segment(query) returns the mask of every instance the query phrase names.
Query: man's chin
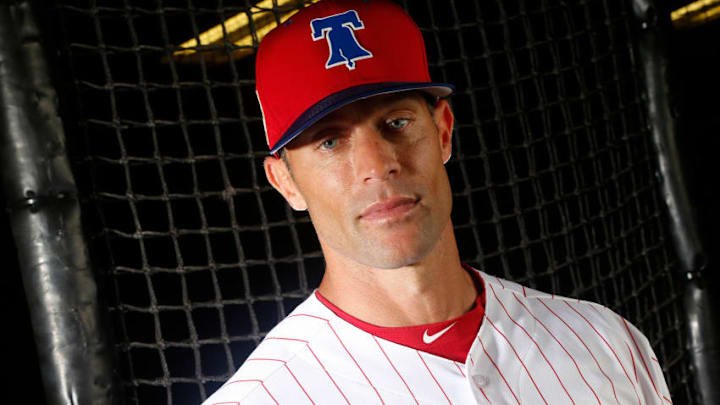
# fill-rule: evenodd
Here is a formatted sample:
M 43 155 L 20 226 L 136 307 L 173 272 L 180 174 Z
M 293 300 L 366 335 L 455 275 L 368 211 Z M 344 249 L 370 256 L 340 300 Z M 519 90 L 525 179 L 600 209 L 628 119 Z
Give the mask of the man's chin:
M 385 270 L 393 270 L 397 269 L 404 268 L 415 265 L 421 262 L 423 260 L 413 260 L 409 258 L 390 258 L 392 259 L 384 258 L 374 258 L 370 260 L 364 260 L 368 258 L 363 258 L 360 263 L 368 267 Z
M 386 269 L 391 269 L 409 266 L 423 261 L 434 249 L 440 238 L 441 231 L 436 230 L 431 224 L 417 223 L 413 221 L 393 227 L 368 230 L 362 243 L 356 246 L 360 247 L 353 256 L 361 263 L 371 267 Z
M 432 244 L 426 242 L 421 244 L 390 244 L 379 242 L 371 246 L 367 246 L 362 253 L 356 256 L 356 261 L 367 266 L 382 269 L 395 269 L 410 266 L 422 262 L 432 249 Z

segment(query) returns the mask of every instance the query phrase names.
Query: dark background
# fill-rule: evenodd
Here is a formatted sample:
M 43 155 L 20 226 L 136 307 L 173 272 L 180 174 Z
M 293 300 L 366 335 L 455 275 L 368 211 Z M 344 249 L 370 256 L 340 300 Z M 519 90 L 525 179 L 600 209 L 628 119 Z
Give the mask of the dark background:
M 717 271 L 720 245 L 720 238 L 716 230 L 720 225 L 720 214 L 717 208 L 720 204 L 717 154 L 720 149 L 720 51 L 720 18 L 699 27 L 682 30 L 669 30 L 667 37 L 668 41 L 668 69 L 672 104 L 676 116 L 677 140 L 684 168 L 686 182 L 708 258 L 711 271 Z M 684 2 L 672 1 L 671 6 L 681 7 Z
M 674 112 L 676 116 L 677 139 L 684 169 L 684 175 L 709 263 L 709 271 L 717 271 L 720 246 L 720 237 L 715 230 L 720 227 L 720 214 L 716 208 L 720 205 L 720 194 L 717 190 L 718 164 L 716 155 L 720 149 L 720 39 L 720 19 L 695 28 L 674 31 L 669 24 L 669 11 L 686 5 L 687 1 L 668 1 L 661 4 L 660 23 L 666 31 L 669 85 Z M 11 371 L 4 379 L 7 387 L 22 387 L 24 404 L 44 404 L 44 398 L 27 306 L 15 249 L 7 215 L 3 213 L 0 217 L 0 238 L 5 266 L 5 290 L 3 308 L 9 318 L 5 324 L 8 330 L 4 335 L 4 349 L 6 353 L 20 353 L 20 359 L 5 367 Z M 4 195 L 0 195 L 3 207 L 7 206 Z

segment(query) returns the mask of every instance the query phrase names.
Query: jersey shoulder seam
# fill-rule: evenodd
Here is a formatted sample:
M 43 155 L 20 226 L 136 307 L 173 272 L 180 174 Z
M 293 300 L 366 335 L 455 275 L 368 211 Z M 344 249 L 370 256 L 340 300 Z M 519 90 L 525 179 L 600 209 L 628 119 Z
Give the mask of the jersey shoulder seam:
M 240 397 L 237 397 L 237 400 L 246 399 L 257 391 L 263 384 L 276 375 L 276 373 L 283 369 L 283 365 L 291 361 L 299 355 L 302 346 L 292 350 L 287 350 L 289 356 L 285 359 L 283 359 L 283 363 L 279 363 L 275 368 L 262 378 L 257 378 L 258 382 L 256 387 L 248 391 Z M 321 327 L 316 330 L 311 336 L 307 337 L 308 344 L 319 334 L 325 329 Z M 273 338 L 273 335 L 268 334 L 260 343 L 255 350 L 264 344 L 267 344 L 267 337 Z M 221 391 L 225 387 L 234 380 L 231 378 L 217 391 Z M 241 370 L 248 360 L 252 358 L 252 352 L 251 355 L 247 357 L 240 367 Z M 289 316 L 293 314 L 294 310 L 278 324 L 274 329 L 283 322 L 287 321 Z
M 265 382 L 271 378 L 278 372 L 283 368 L 279 365 L 276 369 L 262 379 L 258 379 L 258 383 L 255 388 L 252 389 L 246 392 L 246 394 L 245 394 L 240 397 L 236 397 L 237 401 L 243 400 L 248 398 L 253 394 L 261 387 L 263 387 L 264 382 Z M 231 380 L 227 381 L 231 383 Z M 269 394 L 269 390 L 266 389 Z

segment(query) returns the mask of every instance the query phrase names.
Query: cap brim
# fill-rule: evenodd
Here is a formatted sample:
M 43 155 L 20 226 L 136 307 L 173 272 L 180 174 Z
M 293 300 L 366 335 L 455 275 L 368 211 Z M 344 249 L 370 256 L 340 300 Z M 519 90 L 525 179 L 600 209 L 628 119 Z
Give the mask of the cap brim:
M 445 97 L 451 95 L 455 90 L 453 85 L 445 83 L 425 83 L 385 82 L 387 83 L 369 84 L 352 87 L 330 95 L 310 107 L 293 123 L 282 137 L 273 147 L 270 151 L 271 155 L 277 153 L 281 148 L 285 146 L 304 130 L 330 113 L 346 105 L 358 100 L 378 95 L 414 90 L 421 90 L 438 97 Z

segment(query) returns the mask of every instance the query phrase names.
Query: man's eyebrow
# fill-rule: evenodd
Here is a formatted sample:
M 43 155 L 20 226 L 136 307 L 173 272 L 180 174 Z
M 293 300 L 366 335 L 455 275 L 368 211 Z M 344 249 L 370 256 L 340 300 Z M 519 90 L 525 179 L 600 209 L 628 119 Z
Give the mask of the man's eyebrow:
M 334 119 L 328 122 L 319 121 L 311 126 L 306 130 L 308 134 L 306 139 L 310 142 L 314 142 L 326 136 L 329 131 L 340 129 L 340 127 L 336 121 L 338 119 Z
M 405 100 L 415 100 L 420 99 L 425 96 L 418 91 L 407 91 L 403 92 L 391 93 L 387 95 L 387 99 L 389 102 L 393 102 Z
M 337 121 L 343 121 L 342 116 L 338 116 L 337 110 L 330 113 L 313 124 L 306 129 L 307 139 L 311 142 L 323 137 L 326 131 L 336 129 L 341 129 L 341 125 Z M 388 113 L 399 107 L 399 104 L 403 104 L 411 101 L 416 100 L 417 96 L 409 94 L 397 93 L 387 95 L 381 102 L 382 105 L 368 112 L 367 115 L 380 115 Z
M 391 110 L 396 109 L 401 106 L 404 107 L 408 107 L 412 106 L 412 109 L 416 109 L 417 106 L 416 103 L 421 103 L 425 104 L 425 101 L 416 96 L 412 95 L 407 95 L 399 94 L 395 96 L 386 100 L 385 103 L 387 108 L 384 108 L 385 112 Z M 418 105 L 423 105 L 419 104 Z

